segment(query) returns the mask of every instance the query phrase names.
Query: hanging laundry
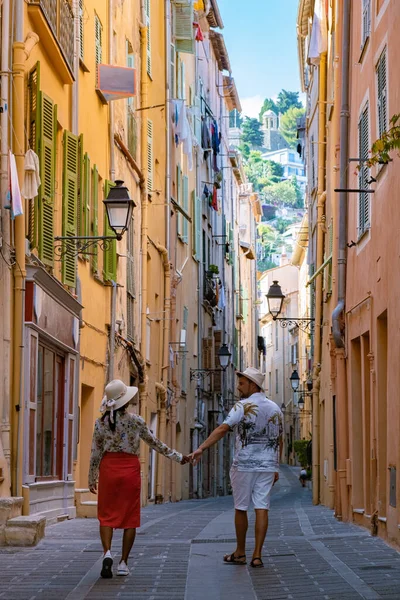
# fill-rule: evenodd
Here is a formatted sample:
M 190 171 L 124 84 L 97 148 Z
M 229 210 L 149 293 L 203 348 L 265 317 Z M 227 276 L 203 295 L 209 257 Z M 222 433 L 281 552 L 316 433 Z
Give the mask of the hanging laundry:
M 214 185 L 213 190 L 211 206 L 215 211 L 218 211 L 218 204 L 217 193 L 217 189 Z
M 207 186 L 208 185 L 205 185 L 203 191 L 202 200 L 204 201 L 209 199 L 211 195 L 209 190 Z
M 173 349 L 171 345 L 169 347 L 169 354 L 170 368 L 173 369 L 174 369 L 175 365 L 175 354 Z
M 175 133 L 177 144 L 182 143 L 183 152 L 188 156 L 188 164 L 190 172 L 193 168 L 193 144 L 192 131 L 190 125 L 184 100 L 175 100 L 177 113 L 177 120 L 175 124 Z
M 224 309 L 226 305 L 225 298 L 225 290 L 223 285 L 221 283 L 220 290 L 218 305 L 218 308 L 223 309 Z
M 211 138 L 205 117 L 202 121 L 201 138 L 201 145 L 203 149 L 204 153 L 204 160 L 207 160 L 209 154 L 211 149 Z
M 18 176 L 15 158 L 14 153 L 13 155 L 10 150 L 9 155 L 9 176 L 11 195 L 11 218 L 13 219 L 18 216 L 23 215 L 23 208 Z
M 217 163 L 217 155 L 219 154 L 220 148 L 221 139 L 218 130 L 218 124 L 214 118 L 211 125 L 211 136 L 213 155 L 213 162 L 212 166 L 214 171 L 218 172 L 219 170 Z
M 194 23 L 196 30 L 195 40 L 198 41 L 203 41 L 204 39 L 204 37 L 200 26 L 198 23 Z
M 39 159 L 37 155 L 33 150 L 29 149 L 25 154 L 24 165 L 24 169 L 25 173 L 24 178 L 24 182 L 21 190 L 22 196 L 28 199 L 34 199 L 38 195 L 38 191 L 41 181 L 39 171 Z

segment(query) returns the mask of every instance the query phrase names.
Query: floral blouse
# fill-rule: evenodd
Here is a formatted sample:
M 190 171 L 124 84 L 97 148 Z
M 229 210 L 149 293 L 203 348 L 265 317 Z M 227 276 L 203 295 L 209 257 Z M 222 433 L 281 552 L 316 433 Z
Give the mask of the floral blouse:
M 139 455 L 140 438 L 153 449 L 165 456 L 180 463 L 182 460 L 182 454 L 170 448 L 155 437 L 149 429 L 144 420 L 139 415 L 125 413 L 116 416 L 116 427 L 114 433 L 110 428 L 107 417 L 104 421 L 100 418 L 96 420 L 93 437 L 89 473 L 89 487 L 93 486 L 97 483 L 100 463 L 105 452 L 125 452 L 131 454 Z

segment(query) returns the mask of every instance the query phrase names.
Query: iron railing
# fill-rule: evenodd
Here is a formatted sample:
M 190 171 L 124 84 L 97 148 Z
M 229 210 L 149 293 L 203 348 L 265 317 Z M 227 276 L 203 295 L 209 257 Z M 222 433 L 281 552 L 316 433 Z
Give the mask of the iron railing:
M 74 15 L 71 6 L 67 0 L 29 0 L 30 5 L 39 5 L 58 44 L 71 72 L 74 73 Z

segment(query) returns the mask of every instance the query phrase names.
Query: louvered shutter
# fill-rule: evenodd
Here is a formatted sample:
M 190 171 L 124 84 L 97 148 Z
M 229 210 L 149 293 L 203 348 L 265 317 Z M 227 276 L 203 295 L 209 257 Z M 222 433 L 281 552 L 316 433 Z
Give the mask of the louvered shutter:
M 76 227 L 77 235 L 81 236 L 85 235 L 84 232 L 84 219 L 83 215 L 85 198 L 84 197 L 84 163 L 83 140 L 83 135 L 81 134 L 78 139 L 78 176 L 77 180 L 78 184 L 77 197 L 77 216 Z
M 175 45 L 171 43 L 170 48 L 170 83 L 169 81 L 170 87 L 170 93 L 172 98 L 176 98 L 176 52 Z
M 83 19 L 84 13 L 84 4 L 83 0 L 79 0 L 79 53 L 79 57 L 83 62 L 84 58 L 84 17 Z
M 189 212 L 189 181 L 186 175 L 182 177 L 182 194 L 183 198 L 182 207 L 186 214 L 190 213 Z M 188 243 L 189 233 L 189 223 L 187 218 L 182 215 L 183 222 L 182 233 L 182 238 L 184 243 Z
M 149 119 L 147 119 L 147 191 L 150 193 L 154 189 L 153 170 L 154 161 L 153 152 L 153 122 Z
M 362 40 L 361 46 L 362 48 L 366 41 L 370 34 L 371 24 L 371 4 L 370 0 L 363 0 L 363 4 L 362 25 Z
M 90 158 L 86 152 L 84 155 L 84 184 L 83 205 L 82 209 L 83 213 L 83 225 L 82 234 L 86 237 L 90 236 L 90 213 L 91 191 L 91 175 Z M 88 253 L 84 256 L 88 259 Z
M 102 64 L 102 25 L 98 16 L 95 14 L 95 53 L 96 75 L 96 86 L 98 81 L 98 65 Z
M 193 23 L 194 19 L 193 2 L 175 2 L 173 6 L 174 35 L 176 50 L 180 52 L 190 53 L 193 54 L 195 50 L 194 32 Z
M 187 363 L 186 354 L 187 340 L 185 336 L 185 344 L 184 351 L 182 355 L 181 366 L 182 364 L 181 379 L 181 386 L 182 392 L 186 393 L 187 389 L 187 374 L 186 361 Z M 183 311 L 183 325 L 182 329 L 186 332 L 186 337 L 187 335 L 188 313 L 188 307 L 184 306 Z
M 127 237 L 127 289 L 126 287 L 127 295 L 127 335 L 129 339 L 134 339 L 134 302 L 135 290 L 134 267 L 134 224 L 132 219 L 129 227 L 126 233 Z
M 382 53 L 377 66 L 377 87 L 378 115 L 378 133 L 380 138 L 387 129 L 387 73 L 386 48 Z
M 192 193 L 192 253 L 194 257 L 197 261 L 201 260 L 201 200 L 196 196 L 195 189 Z
M 363 111 L 358 125 L 359 135 L 359 159 L 368 159 L 369 137 L 369 110 L 368 103 Z M 370 212 L 369 201 L 369 194 L 365 192 L 359 192 L 359 222 L 358 233 L 360 237 L 369 227 Z M 362 162 L 359 174 L 359 190 L 367 189 L 369 186 L 369 169 L 365 162 Z
M 105 281 L 112 281 L 116 282 L 117 265 L 116 246 L 116 240 L 111 240 L 104 251 L 103 260 L 103 277 Z M 110 227 L 106 210 L 104 212 L 104 236 L 116 236 Z M 104 197 L 107 198 L 110 190 L 115 185 L 112 181 L 106 180 L 104 187 Z
M 67 375 L 67 388 L 66 407 L 67 429 L 67 442 L 65 446 L 67 454 L 66 460 L 67 474 L 67 478 L 70 482 L 73 478 L 73 458 L 75 441 L 74 438 L 74 420 L 75 398 L 76 358 L 70 355 L 69 354 L 66 365 Z
M 150 77 L 152 76 L 152 70 L 151 47 L 151 19 L 150 0 L 144 0 L 145 2 L 146 25 L 147 29 L 146 43 L 147 65 L 147 72 Z
M 92 175 L 92 229 L 91 235 L 95 237 L 99 236 L 98 223 L 98 185 L 99 179 L 97 166 L 95 165 L 93 166 Z M 92 255 L 92 271 L 94 274 L 98 274 L 98 249 L 97 245 L 93 246 L 91 253 Z
M 40 116 L 40 103 L 39 99 L 40 87 L 40 64 L 38 61 L 34 68 L 30 71 L 28 81 L 29 122 L 29 142 L 30 148 L 34 150 L 37 155 L 39 155 L 39 138 Z M 28 237 L 31 248 L 35 248 L 37 244 L 38 209 L 38 197 L 29 201 L 28 216 Z
M 177 165 L 176 182 L 176 190 L 177 196 L 176 200 L 179 206 L 182 206 L 182 171 L 180 165 Z M 178 236 L 183 236 L 183 217 L 179 210 L 177 213 L 177 232 Z
M 57 108 L 49 97 L 41 92 L 39 94 L 40 110 L 39 143 L 39 158 L 41 185 L 39 189 L 38 206 L 38 242 L 39 258 L 47 265 L 52 267 L 54 258 L 54 201 L 55 179 L 56 153 Z
M 77 226 L 77 205 L 78 189 L 79 137 L 65 130 L 63 141 L 63 196 L 62 205 L 63 203 L 62 220 L 63 236 L 72 237 L 76 236 Z M 76 287 L 76 258 L 73 252 L 66 252 L 62 261 L 62 283 L 71 287 Z

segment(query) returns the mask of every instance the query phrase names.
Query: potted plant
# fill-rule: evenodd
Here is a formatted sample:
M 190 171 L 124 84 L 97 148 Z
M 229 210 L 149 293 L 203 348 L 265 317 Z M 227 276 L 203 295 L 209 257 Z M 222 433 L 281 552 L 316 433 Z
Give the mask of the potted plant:
M 208 275 L 212 277 L 219 274 L 219 268 L 218 266 L 214 264 L 210 264 L 207 271 Z

